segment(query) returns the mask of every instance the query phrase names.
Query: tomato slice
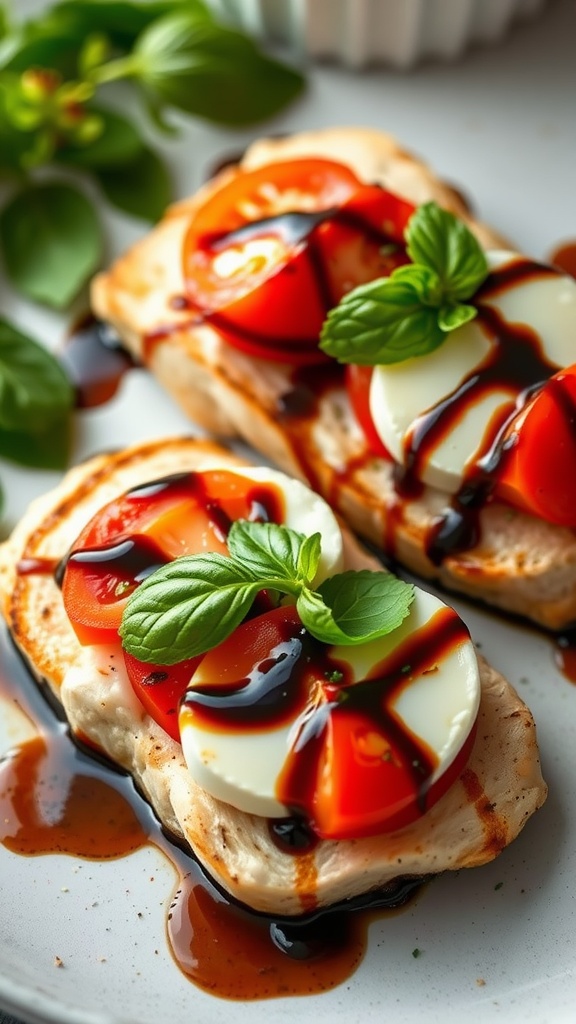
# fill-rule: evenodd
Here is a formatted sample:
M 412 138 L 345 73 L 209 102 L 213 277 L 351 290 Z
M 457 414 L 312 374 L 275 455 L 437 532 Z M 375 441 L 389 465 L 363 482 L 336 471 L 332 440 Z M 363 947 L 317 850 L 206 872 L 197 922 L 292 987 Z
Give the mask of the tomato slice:
M 182 661 L 177 664 L 168 666 L 143 663 L 123 649 L 124 661 L 131 684 L 144 707 L 154 720 L 176 741 L 180 741 L 178 718 L 180 702 L 198 665 L 202 656 Z
M 318 211 L 341 205 L 359 188 L 361 183 L 354 173 L 345 165 L 333 160 L 316 158 L 301 158 L 271 163 L 251 171 L 241 171 L 204 203 L 195 214 L 184 243 L 184 267 L 186 279 L 187 260 L 201 237 L 233 231 L 249 223 L 292 211 Z
M 354 711 L 350 712 L 343 703 L 333 709 L 327 721 L 323 755 L 318 764 L 314 804 L 311 815 L 311 823 L 316 833 L 323 839 L 343 839 L 358 838 L 403 828 L 421 816 L 454 784 L 468 761 L 475 736 L 475 727 L 453 761 L 422 797 L 414 771 L 389 739 L 380 733 L 370 719 Z
M 373 371 L 373 367 L 348 364 L 345 369 L 345 381 L 347 393 L 356 419 L 362 430 L 369 448 L 374 455 L 393 461 L 390 454 L 380 438 L 370 412 L 370 388 Z
M 576 364 L 551 377 L 514 418 L 506 430 L 503 441 L 504 452 L 494 493 L 498 497 L 551 523 L 576 529 L 576 474 L 572 471 L 576 461 Z
M 362 186 L 340 208 L 337 217 L 327 220 L 316 228 L 317 247 L 321 251 L 332 305 L 336 305 L 351 288 L 390 274 L 396 267 L 410 262 L 406 253 L 404 232 L 415 207 L 377 186 Z
M 188 298 L 229 343 L 255 356 L 300 365 L 323 362 L 329 358 L 318 348 L 318 337 L 327 312 L 351 287 L 386 274 L 407 259 L 402 236 L 414 207 L 376 186 L 364 186 L 347 167 L 329 160 L 292 160 L 240 174 L 201 207 L 190 226 L 184 242 L 183 266 Z
M 213 470 L 200 473 L 183 473 L 136 488 L 105 506 L 87 525 L 78 537 L 67 560 L 62 583 L 63 600 L 69 618 L 81 644 L 115 643 L 122 615 L 130 594 L 144 577 L 160 565 L 180 555 L 205 551 L 227 552 L 226 538 L 230 523 L 237 519 L 284 521 L 283 496 L 273 484 L 262 484 L 227 470 Z

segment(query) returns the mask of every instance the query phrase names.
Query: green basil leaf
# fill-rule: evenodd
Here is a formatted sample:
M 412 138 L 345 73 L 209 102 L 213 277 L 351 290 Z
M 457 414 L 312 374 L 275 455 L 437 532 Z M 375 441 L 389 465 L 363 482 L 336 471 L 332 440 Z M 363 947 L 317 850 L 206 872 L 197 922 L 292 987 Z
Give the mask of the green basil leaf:
M 195 11 L 182 10 L 159 19 L 150 25 L 137 40 L 133 53 L 133 75 L 143 84 L 157 93 L 164 102 L 187 112 L 224 125 L 235 126 L 250 124 L 268 118 L 294 99 L 303 87 L 303 77 L 297 72 L 263 54 L 252 40 L 238 32 L 211 22 Z
M 168 665 L 204 653 L 224 640 L 244 619 L 262 585 L 246 573 L 245 569 L 226 556 L 213 553 L 209 555 L 184 556 L 160 568 L 141 583 L 128 600 L 119 632 L 125 649 L 142 661 Z
M 286 592 L 291 593 L 298 576 L 297 564 L 302 543 L 304 539 L 302 535 L 295 531 L 282 525 L 273 523 L 257 523 L 239 519 L 233 523 L 228 535 L 228 548 L 231 555 L 253 579 L 274 578 L 276 584 L 284 581 L 289 588 Z
M 7 430 L 20 430 L 33 434 L 45 429 L 51 423 L 72 409 L 74 401 L 74 391 L 63 369 L 55 357 L 42 346 L 0 318 L 0 428 Z
M 332 645 L 339 644 L 350 644 L 350 640 L 337 624 L 331 610 L 326 604 L 319 593 L 303 586 L 297 600 L 296 608 L 303 625 L 311 635 L 321 642 Z
M 58 149 L 57 158 L 60 162 L 90 169 L 103 169 L 136 162 L 143 150 L 144 144 L 133 122 L 111 110 L 90 104 L 89 112 L 101 117 L 103 128 L 101 135 L 89 145 L 69 145 Z
M 409 222 L 406 234 L 408 254 L 414 263 L 423 264 L 436 271 L 441 281 L 445 298 L 449 300 L 467 299 L 475 293 L 488 275 L 488 264 L 482 248 L 473 234 L 463 222 L 434 202 L 428 202 L 418 207 Z
M 108 201 L 123 212 L 153 223 L 161 217 L 172 198 L 172 184 L 167 167 L 158 154 L 148 147 L 143 147 L 134 161 L 112 168 L 99 168 L 95 170 L 96 177 Z
M 12 172 L 18 175 L 23 164 L 23 157 L 30 150 L 32 143 L 29 133 L 22 132 L 15 128 L 7 114 L 7 107 L 9 103 L 9 92 L 15 87 L 15 83 L 10 74 L 0 74 L 0 169 L 4 172 Z
M 442 306 L 438 312 L 438 323 L 441 329 L 446 332 L 450 332 L 462 326 L 473 319 L 477 316 L 477 310 L 475 306 L 464 304 Z
M 0 427 L 0 456 L 20 465 L 36 469 L 59 470 L 66 468 L 69 462 L 72 442 L 72 417 L 68 415 L 51 421 L 44 429 L 38 432 L 28 432 L 24 430 L 7 430 Z
M 322 583 L 318 589 L 318 593 L 329 608 L 338 627 L 351 639 L 347 642 L 361 643 L 389 633 L 399 627 L 406 617 L 414 597 L 414 587 L 388 572 L 363 570 L 344 572 L 331 577 Z
M 63 183 L 44 183 L 26 188 L 10 200 L 0 214 L 0 236 L 7 272 L 15 287 L 29 298 L 59 309 L 67 307 L 98 266 L 102 251 L 101 231 L 96 213 L 86 196 L 73 186 Z
M 127 0 L 62 0 L 52 7 L 42 20 L 45 32 L 68 33 L 82 41 L 88 33 L 94 32 L 105 33 L 116 46 L 123 50 L 131 49 L 137 37 L 147 26 L 160 17 L 184 7 L 194 10 L 208 18 L 210 14 L 201 0 Z
M 437 308 L 442 303 L 443 295 L 441 282 L 435 270 L 420 264 L 408 264 L 395 269 L 389 277 L 396 283 L 401 282 L 411 289 L 421 304 Z
M 402 276 L 396 279 L 392 276 L 367 283 L 351 290 L 329 314 L 323 326 L 320 338 L 320 348 L 341 362 L 368 365 L 396 363 L 432 351 L 440 345 L 446 336 L 437 323 L 437 312 L 434 308 L 425 306 L 409 279 Z
M 321 549 L 321 533 L 316 533 L 308 537 L 303 539 L 300 548 L 298 555 L 296 568 L 297 576 L 307 584 L 311 584 L 316 575 L 320 561 Z

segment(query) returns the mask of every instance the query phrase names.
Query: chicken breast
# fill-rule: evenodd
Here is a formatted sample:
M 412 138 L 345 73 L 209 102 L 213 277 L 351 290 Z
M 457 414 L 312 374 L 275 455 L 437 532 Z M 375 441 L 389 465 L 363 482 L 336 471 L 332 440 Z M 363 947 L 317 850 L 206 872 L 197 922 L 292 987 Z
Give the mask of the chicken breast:
M 413 824 L 390 834 L 345 841 L 321 841 L 312 849 L 298 856 L 281 850 L 273 841 L 267 820 L 241 812 L 209 795 L 192 781 L 178 744 L 146 713 L 124 672 L 119 646 L 81 647 L 70 624 L 54 572 L 20 572 L 24 560 L 49 567 L 64 557 L 82 528 L 103 505 L 134 486 L 169 474 L 218 466 L 239 467 L 243 462 L 211 442 L 177 438 L 144 444 L 112 455 L 100 455 L 70 471 L 55 491 L 35 501 L 8 541 L 0 549 L 0 604 L 13 637 L 38 680 L 45 681 L 62 704 L 73 731 L 87 738 L 133 777 L 168 831 L 187 844 L 214 878 L 235 897 L 259 911 L 293 916 L 365 893 L 385 888 L 399 878 L 427 875 L 487 863 L 509 844 L 547 797 L 541 774 L 535 727 L 532 716 L 512 687 L 479 656 L 482 688 L 480 715 L 473 749 L 462 775 L 433 807 Z M 378 567 L 347 533 L 344 557 L 348 568 Z
M 480 510 L 477 543 L 463 551 L 446 554 L 439 564 L 426 553 L 426 540 L 432 524 L 447 506 L 446 494 L 429 487 L 410 499 L 396 493 L 393 464 L 370 455 L 340 377 L 310 404 L 310 393 L 294 380 L 293 368 L 246 354 L 230 346 L 210 324 L 198 322 L 176 299 L 185 293 L 181 252 L 187 228 L 204 201 L 233 179 L 239 170 L 231 167 L 220 174 L 192 198 L 172 207 L 158 226 L 93 281 L 92 302 L 95 315 L 110 323 L 136 358 L 146 364 L 192 420 L 222 438 L 241 438 L 285 471 L 306 480 L 345 516 L 352 529 L 387 551 L 390 556 L 420 576 L 553 629 L 561 629 L 576 619 L 576 533 L 495 501 Z M 382 133 L 356 128 L 309 132 L 286 138 L 256 142 L 248 150 L 238 168 L 251 170 L 275 161 L 304 156 L 332 158 L 348 166 L 365 182 L 376 182 L 416 204 L 432 198 L 465 220 L 485 247 L 501 247 L 506 244 L 500 236 L 475 219 L 457 193 L 437 179 L 426 164 Z

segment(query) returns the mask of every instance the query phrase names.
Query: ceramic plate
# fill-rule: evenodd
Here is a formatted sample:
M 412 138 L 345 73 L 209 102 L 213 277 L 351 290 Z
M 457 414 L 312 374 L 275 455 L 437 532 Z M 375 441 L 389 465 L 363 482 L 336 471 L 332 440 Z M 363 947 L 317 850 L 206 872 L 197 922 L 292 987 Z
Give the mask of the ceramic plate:
M 201 992 L 185 979 L 172 961 L 165 938 L 165 917 L 176 876 L 168 860 L 152 846 L 114 862 L 91 862 L 67 856 L 18 857 L 0 846 L 0 1006 L 27 1021 L 60 1024 L 169 1024 L 292 1021 L 297 1014 L 302 1024 L 367 1024 L 387 1018 L 398 1024 L 459 1024 L 463 1019 L 528 1024 L 571 1021 L 576 1003 L 574 944 L 576 853 L 576 689 L 556 667 L 552 640 L 461 602 L 455 602 L 484 654 L 515 684 L 535 715 L 550 798 L 516 842 L 489 866 L 442 877 L 427 887 L 408 909 L 372 925 L 366 957 L 351 979 L 325 995 L 254 1003 L 225 1002 Z M 574 191 L 576 116 L 573 41 L 576 30 L 576 11 L 570 0 L 558 1 L 536 22 L 523 26 L 497 47 L 475 50 L 455 65 L 427 64 L 405 75 L 374 70 L 359 76 L 330 66 L 311 70 L 308 96 L 268 127 L 276 133 L 335 124 L 362 124 L 390 130 L 472 198 L 479 214 L 529 254 L 546 258 L 563 239 L 576 238 Z M 112 445 L 190 430 L 190 426 L 142 370 L 128 374 L 118 396 L 102 408 L 78 414 L 75 459 Z M 161 142 L 174 169 L 178 194 L 192 190 L 221 158 L 240 149 L 257 133 L 229 133 L 189 120 L 178 139 Z M 3 464 L 0 475 L 8 496 L 7 522 L 14 522 L 30 499 L 56 481 L 58 475 L 24 472 Z M 17 301 L 3 285 L 5 313 L 50 344 L 56 344 L 64 331 L 59 319 Z M 111 257 L 142 232 L 140 224 L 105 213 Z M 30 729 L 23 716 L 3 710 L 0 737 L 3 752 Z

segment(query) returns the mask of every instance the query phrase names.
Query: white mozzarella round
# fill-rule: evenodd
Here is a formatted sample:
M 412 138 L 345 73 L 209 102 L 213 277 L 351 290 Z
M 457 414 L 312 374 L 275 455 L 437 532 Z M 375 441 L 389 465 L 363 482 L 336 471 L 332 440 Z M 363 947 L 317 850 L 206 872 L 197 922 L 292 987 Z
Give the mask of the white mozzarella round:
M 290 812 L 276 797 L 277 782 L 298 732 L 295 721 L 267 731 L 254 730 L 239 734 L 200 725 L 184 704 L 180 714 L 180 725 L 182 748 L 189 771 L 196 782 L 213 796 L 243 811 L 271 818 L 288 816 Z M 452 647 L 440 663 L 419 674 L 409 674 L 394 706 L 397 716 L 414 736 L 425 742 L 438 757 L 438 763 L 430 782 L 434 782 L 449 768 L 471 732 L 477 716 L 480 699 L 480 678 L 477 660 L 472 641 L 466 639 Z M 438 611 L 446 607 L 439 599 L 418 589 L 409 614 L 399 629 L 385 637 L 357 647 L 343 646 L 330 648 L 330 657 L 350 664 L 354 683 L 363 680 L 415 632 L 425 627 Z M 201 678 L 203 686 L 208 680 Z
M 490 349 L 490 343 L 477 319 L 452 332 L 443 344 L 432 353 L 397 364 L 377 366 L 373 373 L 370 394 L 370 410 L 377 432 L 397 464 L 405 465 L 405 437 L 414 422 L 451 394 L 480 364 Z M 527 280 L 506 288 L 492 298 L 483 300 L 484 305 L 494 307 L 507 322 L 528 325 L 540 337 L 544 356 L 560 369 L 576 362 L 576 281 L 559 272 L 536 280 Z M 514 396 L 502 388 L 482 397 L 474 403 L 467 403 L 457 427 L 434 448 L 422 469 L 421 482 L 450 494 L 455 493 L 460 487 L 466 467 L 481 454 L 483 439 L 493 414 Z M 517 260 L 519 254 L 495 251 L 487 254 L 489 265 L 493 269 Z

